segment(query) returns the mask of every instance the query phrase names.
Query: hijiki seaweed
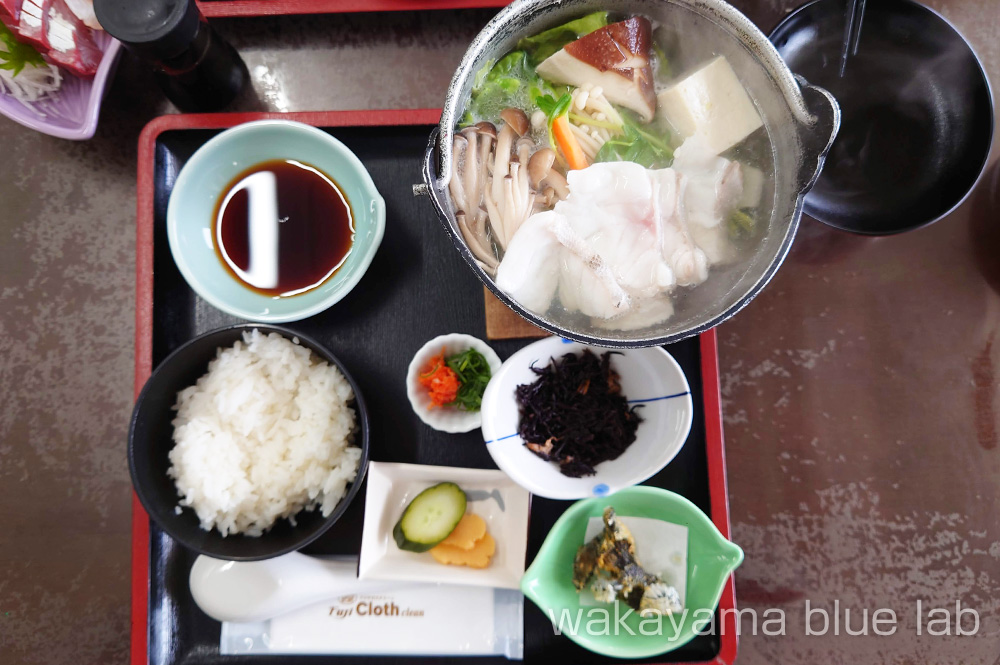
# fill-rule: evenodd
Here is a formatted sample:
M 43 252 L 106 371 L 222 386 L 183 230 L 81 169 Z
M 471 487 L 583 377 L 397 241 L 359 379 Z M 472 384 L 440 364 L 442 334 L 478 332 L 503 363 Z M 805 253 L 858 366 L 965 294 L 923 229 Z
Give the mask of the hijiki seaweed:
M 621 390 L 619 375 L 611 366 L 611 352 L 605 352 L 599 357 L 588 349 L 579 354 L 566 354 L 543 367 L 531 367 L 532 371 L 540 377 L 535 382 L 518 386 L 515 393 L 520 415 L 518 432 L 527 448 L 543 459 L 559 464 L 560 472 L 569 477 L 593 476 L 596 464 L 619 457 L 636 438 L 636 431 L 642 420 L 635 407 L 630 407 Z

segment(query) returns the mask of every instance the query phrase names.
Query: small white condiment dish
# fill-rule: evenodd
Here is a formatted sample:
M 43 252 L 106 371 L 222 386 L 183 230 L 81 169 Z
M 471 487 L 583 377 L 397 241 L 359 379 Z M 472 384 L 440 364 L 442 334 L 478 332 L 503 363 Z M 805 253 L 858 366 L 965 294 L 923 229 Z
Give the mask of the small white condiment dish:
M 530 494 L 501 471 L 495 470 L 377 462 L 371 462 L 368 467 L 365 515 L 358 574 L 359 579 L 401 580 L 518 589 L 525 569 L 530 501 Z M 466 512 L 477 514 L 486 521 L 488 532 L 496 543 L 496 550 L 487 567 L 480 569 L 439 563 L 429 552 L 417 553 L 400 549 L 393 538 L 393 528 L 407 506 L 420 492 L 440 482 L 454 482 L 465 492 L 468 500 Z
M 617 350 L 611 365 L 619 374 L 623 393 L 631 404 L 642 404 L 638 411 L 643 419 L 638 428 L 635 441 L 616 459 L 597 464 L 596 475 L 574 478 L 563 475 L 555 463 L 543 460 L 525 447 L 518 433 L 519 411 L 515 396 L 516 386 L 534 382 L 539 378 L 530 368 L 543 366 L 567 353 L 577 354 L 588 348 L 598 356 L 609 349 L 581 344 L 557 337 L 550 337 L 528 345 L 506 360 L 488 385 L 482 404 L 482 431 L 487 447 L 498 467 L 531 493 L 547 498 L 571 500 L 612 494 L 624 488 L 641 483 L 665 467 L 683 447 L 690 431 L 693 419 L 693 407 L 689 384 L 679 364 L 661 347 Z
M 482 354 L 488 362 L 493 376 L 501 369 L 501 361 L 493 349 L 480 339 L 469 335 L 454 333 L 436 337 L 424 344 L 416 353 L 408 368 L 406 380 L 408 398 L 414 411 L 423 422 L 436 430 L 451 433 L 468 432 L 480 427 L 482 420 L 480 411 L 464 411 L 454 407 L 432 408 L 428 392 L 419 382 L 419 375 L 429 364 L 432 358 L 440 353 L 443 347 L 446 357 L 463 352 L 471 348 Z

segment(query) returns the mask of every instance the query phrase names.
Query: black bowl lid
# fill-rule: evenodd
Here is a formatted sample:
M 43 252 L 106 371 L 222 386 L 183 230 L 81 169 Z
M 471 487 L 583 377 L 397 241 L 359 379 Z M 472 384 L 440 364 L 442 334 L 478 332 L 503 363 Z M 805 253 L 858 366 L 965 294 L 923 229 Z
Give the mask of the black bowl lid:
M 841 105 L 842 125 L 817 182 L 805 198 L 804 213 L 832 226 L 861 234 L 890 234 L 915 229 L 946 216 L 965 199 L 977 183 L 987 163 L 993 133 L 993 101 L 987 77 L 972 47 L 944 18 L 914 0 L 884 0 L 866 5 L 857 55 L 849 57 L 844 77 L 839 77 L 840 55 L 846 18 L 844 0 L 815 0 L 794 11 L 773 30 L 769 37 L 793 72 L 830 91 Z

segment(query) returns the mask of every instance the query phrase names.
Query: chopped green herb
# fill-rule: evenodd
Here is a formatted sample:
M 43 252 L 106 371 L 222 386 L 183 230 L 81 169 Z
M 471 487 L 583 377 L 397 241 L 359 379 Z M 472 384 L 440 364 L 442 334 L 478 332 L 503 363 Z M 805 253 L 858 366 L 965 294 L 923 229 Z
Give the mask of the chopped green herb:
M 570 93 L 565 93 L 557 99 L 554 95 L 542 95 L 535 99 L 537 106 L 547 117 L 547 124 L 549 141 L 550 147 L 554 150 L 558 149 L 556 143 L 553 131 L 553 124 L 557 118 L 568 113 L 569 109 L 572 104 L 572 97 Z
M 447 366 L 456 374 L 461 384 L 455 399 L 451 404 L 464 411 L 479 411 L 481 407 L 482 397 L 492 375 L 489 363 L 483 355 L 474 349 L 469 349 L 461 353 L 448 357 L 446 361 Z
M 565 93 L 557 99 L 554 95 L 544 95 L 535 100 L 540 110 L 542 110 L 551 121 L 560 116 L 567 113 L 572 103 L 572 97 L 569 93 Z

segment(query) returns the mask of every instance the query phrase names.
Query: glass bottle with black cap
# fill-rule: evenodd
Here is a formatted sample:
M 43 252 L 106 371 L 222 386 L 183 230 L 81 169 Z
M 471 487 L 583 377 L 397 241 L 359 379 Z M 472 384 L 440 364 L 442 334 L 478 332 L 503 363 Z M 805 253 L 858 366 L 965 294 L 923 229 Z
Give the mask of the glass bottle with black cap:
M 249 78 L 246 66 L 234 48 L 214 31 L 201 14 L 194 0 L 94 0 L 95 13 L 103 28 L 131 52 L 154 65 L 157 80 L 167 97 L 182 111 L 217 111 L 235 100 Z

